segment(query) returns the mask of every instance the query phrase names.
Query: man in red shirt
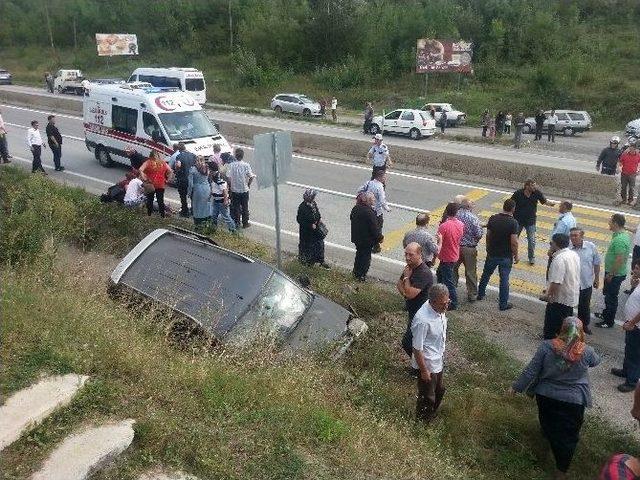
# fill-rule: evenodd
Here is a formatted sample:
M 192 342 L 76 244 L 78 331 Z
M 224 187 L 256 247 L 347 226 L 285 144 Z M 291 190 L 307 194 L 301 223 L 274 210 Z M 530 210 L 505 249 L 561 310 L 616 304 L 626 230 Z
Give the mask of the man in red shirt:
M 640 153 L 637 148 L 636 140 L 632 138 L 629 141 L 629 148 L 622 153 L 619 160 L 621 167 L 621 199 L 620 204 L 627 203 L 628 205 L 632 205 L 633 201 L 636 178 L 640 161 Z
M 456 216 L 459 206 L 457 203 L 449 203 L 446 207 L 444 212 L 443 219 L 438 229 L 438 233 L 442 238 L 442 242 L 440 251 L 438 255 L 440 262 L 436 273 L 438 283 L 442 283 L 446 285 L 449 291 L 450 303 L 449 310 L 455 310 L 458 304 L 454 270 L 460 256 L 460 244 L 464 231 L 464 224 Z

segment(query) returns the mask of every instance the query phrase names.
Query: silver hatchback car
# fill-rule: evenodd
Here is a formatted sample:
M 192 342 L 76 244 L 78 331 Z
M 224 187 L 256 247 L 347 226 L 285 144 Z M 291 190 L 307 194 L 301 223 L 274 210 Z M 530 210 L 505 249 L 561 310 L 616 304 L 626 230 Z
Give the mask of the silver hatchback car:
M 322 116 L 320 104 L 314 100 L 302 94 L 278 94 L 271 100 L 271 108 L 277 113 L 287 112 L 309 117 L 312 116 Z

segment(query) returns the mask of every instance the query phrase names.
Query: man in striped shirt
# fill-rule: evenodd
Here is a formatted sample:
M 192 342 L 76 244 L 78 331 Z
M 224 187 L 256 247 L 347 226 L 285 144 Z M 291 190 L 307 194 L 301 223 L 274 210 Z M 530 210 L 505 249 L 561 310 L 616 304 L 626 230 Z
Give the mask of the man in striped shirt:
M 460 257 L 455 266 L 454 275 L 454 284 L 458 284 L 460 264 L 464 265 L 468 301 L 473 303 L 476 299 L 478 291 L 477 266 L 477 245 L 483 235 L 483 231 L 478 217 L 472 211 L 474 206 L 472 201 L 465 197 L 461 200 L 460 207 L 456 216 L 464 225 L 463 235 L 460 241 Z

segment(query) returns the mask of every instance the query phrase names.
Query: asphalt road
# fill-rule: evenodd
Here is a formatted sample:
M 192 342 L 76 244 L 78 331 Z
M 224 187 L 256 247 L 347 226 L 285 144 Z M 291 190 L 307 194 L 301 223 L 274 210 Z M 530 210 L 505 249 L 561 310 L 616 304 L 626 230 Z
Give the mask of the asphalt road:
M 609 134 L 590 132 L 586 134 L 567 138 L 558 136 L 555 145 L 545 142 L 531 142 L 529 147 L 518 150 L 502 145 L 490 145 L 467 142 L 446 141 L 446 136 L 416 141 L 400 136 L 385 135 L 385 141 L 389 146 L 393 156 L 393 146 L 406 146 L 444 153 L 463 153 L 481 158 L 489 158 L 498 160 L 567 169 L 572 171 L 595 172 L 595 161 L 602 148 L 607 145 Z M 327 142 L 331 142 L 333 138 L 362 139 L 368 137 L 353 128 L 342 126 L 334 126 L 312 121 L 301 121 L 294 117 L 285 115 L 280 117 L 258 115 L 227 110 L 207 108 L 210 117 L 218 121 L 230 121 L 251 125 L 276 129 L 327 135 Z M 0 86 L 0 89 L 16 91 L 42 96 L 58 96 L 33 87 L 12 85 L 10 86 Z M 65 94 L 64 97 L 81 102 L 83 97 Z M 532 140 L 533 136 L 525 134 L 525 140 Z M 451 130 L 452 134 L 456 132 L 455 128 Z
M 351 265 L 353 254 L 350 238 L 349 213 L 353 205 L 355 191 L 369 178 L 370 168 L 361 165 L 296 154 L 293 159 L 291 178 L 280 190 L 281 216 L 286 249 L 295 252 L 297 247 L 295 214 L 305 188 L 312 187 L 320 191 L 317 201 L 325 222 L 330 231 L 327 241 L 328 259 L 343 265 Z M 403 262 L 402 240 L 404 233 L 413 227 L 416 212 L 427 211 L 432 213 L 432 224 L 436 224 L 446 203 L 459 194 L 465 194 L 476 201 L 476 211 L 483 219 L 500 210 L 502 202 L 511 193 L 499 189 L 418 175 L 392 170 L 388 181 L 387 196 L 393 211 L 385 215 L 385 243 L 381 254 L 375 256 L 372 275 L 387 280 L 393 280 L 401 270 Z M 102 168 L 85 146 L 81 117 L 58 115 L 58 126 L 65 137 L 63 147 L 63 163 L 67 169 L 64 173 L 52 172 L 52 176 L 57 180 L 82 187 L 94 193 L 102 193 L 110 185 L 120 180 L 126 171 L 126 167 Z M 548 207 L 539 207 L 537 265 L 530 266 L 524 262 L 515 266 L 511 281 L 513 294 L 536 298 L 543 287 L 546 263 L 546 244 L 558 212 Z M 31 156 L 25 141 L 25 129 L 32 119 L 39 118 L 43 131 L 47 112 L 3 105 L 3 116 L 9 127 L 8 139 L 11 153 L 16 157 L 17 163 L 29 167 Z M 274 206 L 272 189 L 257 190 L 251 192 L 251 215 L 256 228 L 247 229 L 245 234 L 273 244 Z M 585 228 L 587 238 L 594 241 L 603 253 L 610 236 L 607 228 L 607 219 L 613 211 L 606 207 L 579 204 L 573 209 L 579 223 Z M 45 149 L 43 156 L 45 164 L 51 166 L 51 153 Z M 635 224 L 640 216 L 627 213 L 630 223 Z M 177 197 L 175 190 L 169 189 L 168 198 L 175 201 Z M 522 257 L 526 257 L 526 245 L 524 239 L 521 244 Z M 246 147 L 248 161 L 252 162 L 252 148 Z M 484 258 L 484 245 L 479 250 Z

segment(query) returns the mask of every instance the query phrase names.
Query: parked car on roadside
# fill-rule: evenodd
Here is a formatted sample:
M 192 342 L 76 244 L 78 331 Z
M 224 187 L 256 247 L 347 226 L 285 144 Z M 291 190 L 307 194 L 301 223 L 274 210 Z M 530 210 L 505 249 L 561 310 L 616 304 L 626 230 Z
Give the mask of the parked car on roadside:
M 397 109 L 383 116 L 377 116 L 373 118 L 370 129 L 370 133 L 374 134 L 379 133 L 390 133 L 403 135 L 407 135 L 416 140 L 425 137 L 429 137 L 434 135 L 436 130 L 436 122 L 430 117 L 429 113 L 421 110 L 411 109 Z
M 80 95 L 84 94 L 84 89 L 83 81 L 85 81 L 84 75 L 80 70 L 70 69 L 62 69 L 57 71 L 54 77 L 54 91 L 58 93 L 64 93 L 71 92 Z
M 192 321 L 216 341 L 228 345 L 240 345 L 266 338 L 272 339 L 283 351 L 332 346 L 336 353 L 343 353 L 356 337 L 367 330 L 366 324 L 355 317 L 354 313 L 297 283 L 277 268 L 239 253 L 220 247 L 208 237 L 176 227 L 176 231 L 156 229 L 139 242 L 122 260 L 111 274 L 109 292 L 115 296 L 126 292 L 140 295 L 170 308 L 178 314 Z
M 586 111 L 564 110 L 555 110 L 558 120 L 555 128 L 556 132 L 568 136 L 587 131 L 592 128 L 592 120 L 590 116 Z M 535 133 L 536 126 L 534 117 L 527 117 L 525 120 L 524 133 Z M 544 120 L 543 131 L 547 132 L 548 126 L 548 120 Z M 551 110 L 543 112 L 547 118 L 550 116 Z
M 625 127 L 625 134 L 629 136 L 632 136 L 637 138 L 640 137 L 640 118 L 638 118 L 627 123 Z
M 0 68 L 0 84 L 12 84 L 12 75 L 8 70 Z
M 429 113 L 432 108 L 435 112 L 435 118 L 437 125 L 440 125 L 440 120 L 443 110 L 447 115 L 447 127 L 459 126 L 466 123 L 466 113 L 458 110 L 449 103 L 427 103 L 420 109 Z
M 308 117 L 313 116 L 321 116 L 321 108 L 319 103 L 312 99 L 302 94 L 278 94 L 271 100 L 271 108 L 277 113 L 282 113 L 284 112 L 293 113 Z

